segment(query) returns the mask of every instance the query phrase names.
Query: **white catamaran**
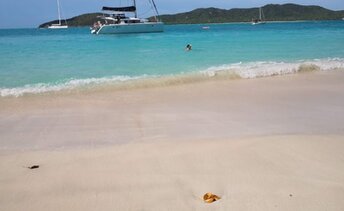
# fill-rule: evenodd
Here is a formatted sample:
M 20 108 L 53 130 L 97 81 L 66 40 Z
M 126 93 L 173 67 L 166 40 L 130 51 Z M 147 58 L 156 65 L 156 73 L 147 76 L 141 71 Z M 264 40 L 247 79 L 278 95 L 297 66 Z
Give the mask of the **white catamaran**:
M 115 34 L 136 33 L 163 32 L 164 28 L 164 24 L 159 20 L 159 14 L 154 0 L 149 0 L 155 12 L 154 20 L 141 19 L 137 17 L 136 2 L 137 1 L 133 0 L 133 5 L 125 7 L 103 7 L 102 10 L 107 12 L 111 14 L 105 14 L 99 17 L 103 20 L 96 22 L 91 29 L 91 34 Z M 127 17 L 126 14 L 129 13 L 134 13 L 134 17 Z
M 57 7 L 58 13 L 59 23 L 57 24 L 53 24 L 47 27 L 50 29 L 64 29 L 68 28 L 67 22 L 65 19 L 65 25 L 62 25 L 61 17 L 60 4 L 59 0 L 57 0 Z
M 252 19 L 252 25 L 263 24 L 267 23 L 265 21 L 264 12 L 263 14 L 263 10 L 260 6 L 259 11 L 259 18 L 257 19 Z

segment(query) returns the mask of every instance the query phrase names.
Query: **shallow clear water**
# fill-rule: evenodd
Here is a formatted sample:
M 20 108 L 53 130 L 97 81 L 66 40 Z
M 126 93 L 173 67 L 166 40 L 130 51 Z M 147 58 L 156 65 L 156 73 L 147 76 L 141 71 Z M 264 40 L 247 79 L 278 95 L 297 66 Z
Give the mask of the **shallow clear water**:
M 0 30 L 0 96 L 15 95 L 31 92 L 37 92 L 59 90 L 65 87 L 76 87 L 80 84 L 99 83 L 110 81 L 121 81 L 139 77 L 152 77 L 185 73 L 235 68 L 240 69 L 249 77 L 257 75 L 254 71 L 269 71 L 259 75 L 273 75 L 272 71 L 283 74 L 284 70 L 292 72 L 304 61 L 313 62 L 322 68 L 342 68 L 344 63 L 344 21 L 325 21 L 321 22 L 304 22 L 270 23 L 264 25 L 238 24 L 209 24 L 209 30 L 203 30 L 201 25 L 179 25 L 165 26 L 165 33 L 118 35 L 91 35 L 88 28 L 72 28 L 64 30 L 32 29 L 20 29 Z M 193 50 L 187 53 L 184 48 L 188 42 L 192 44 Z

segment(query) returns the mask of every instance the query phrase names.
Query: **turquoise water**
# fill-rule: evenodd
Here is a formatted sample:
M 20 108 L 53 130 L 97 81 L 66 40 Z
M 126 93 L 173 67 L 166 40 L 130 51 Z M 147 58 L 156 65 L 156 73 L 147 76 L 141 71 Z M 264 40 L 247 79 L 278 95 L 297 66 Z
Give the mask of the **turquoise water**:
M 202 25 L 179 25 L 165 26 L 165 33 L 118 35 L 91 35 L 88 28 L 72 28 L 64 30 L 32 29 L 7 29 L 0 30 L 0 95 L 4 96 L 49 91 L 56 91 L 67 88 L 74 88 L 80 85 L 131 80 L 141 78 L 175 75 L 192 72 L 211 72 L 210 76 L 217 74 L 213 72 L 232 69 L 245 78 L 295 72 L 302 63 L 310 63 L 316 65 L 322 69 L 344 68 L 344 21 L 324 21 L 322 22 L 304 22 L 270 23 L 264 25 L 238 24 L 211 24 L 209 30 L 202 29 Z M 188 43 L 192 44 L 193 50 L 188 52 L 183 49 Z

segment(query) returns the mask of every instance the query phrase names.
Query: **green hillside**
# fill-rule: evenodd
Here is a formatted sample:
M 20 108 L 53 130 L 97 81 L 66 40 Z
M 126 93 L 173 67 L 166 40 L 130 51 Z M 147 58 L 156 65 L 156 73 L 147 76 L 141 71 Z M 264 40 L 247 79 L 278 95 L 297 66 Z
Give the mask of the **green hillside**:
M 192 11 L 183 13 L 167 15 L 162 15 L 160 18 L 167 24 L 179 24 L 202 23 L 216 23 L 239 22 L 249 22 L 254 18 L 258 18 L 259 8 L 233 9 L 228 10 L 215 8 L 202 8 L 200 9 L 196 9 Z M 285 4 L 281 5 L 277 4 L 269 4 L 263 7 L 264 14 L 267 21 L 285 21 L 308 20 L 341 20 L 344 16 L 344 11 L 334 11 L 318 6 L 305 6 L 293 4 Z M 100 18 L 96 17 L 102 15 L 101 13 L 91 13 L 74 17 L 67 20 L 69 26 L 90 26 Z M 59 22 L 56 20 L 40 25 L 39 27 L 43 28 L 53 23 Z
M 68 19 L 67 20 L 69 26 L 73 27 L 88 26 L 92 26 L 95 21 L 101 20 L 97 17 L 102 15 L 102 13 L 88 13 L 90 14 L 85 14 Z M 39 28 L 45 28 L 52 24 L 58 24 L 58 20 L 54 20 L 40 25 Z M 64 24 L 64 21 L 61 22 Z
M 258 18 L 259 14 L 259 8 L 239 9 L 231 9 L 229 10 L 213 8 L 205 8 L 203 9 L 197 9 L 190 12 L 176 14 L 174 15 L 162 15 L 161 18 L 165 23 L 177 24 L 186 23 L 215 23 L 238 22 L 249 22 L 254 18 Z M 282 5 L 274 4 L 270 4 L 263 7 L 264 16 L 267 21 L 285 21 L 308 20 L 338 20 L 344 17 L 344 11 L 334 11 L 323 8 L 319 6 L 304 6 L 293 4 L 286 4 Z

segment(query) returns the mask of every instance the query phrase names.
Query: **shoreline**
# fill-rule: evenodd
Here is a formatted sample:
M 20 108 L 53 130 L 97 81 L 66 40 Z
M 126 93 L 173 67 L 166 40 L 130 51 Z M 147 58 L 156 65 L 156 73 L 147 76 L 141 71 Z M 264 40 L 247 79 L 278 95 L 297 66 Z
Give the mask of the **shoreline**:
M 218 24 L 216 25 L 223 24 L 252 24 L 252 21 L 247 21 L 245 22 L 223 22 L 215 23 L 217 22 L 211 23 L 166 23 L 165 25 L 169 26 L 188 25 L 213 25 Z M 316 19 L 314 20 L 299 20 L 273 21 L 266 21 L 266 23 L 291 23 L 313 22 L 317 22 L 336 21 L 342 21 L 342 19 Z M 68 28 L 88 28 L 91 26 L 72 26 Z M 39 26 L 36 28 L 28 28 L 31 29 L 47 29 L 44 27 L 39 27 Z M 18 29 L 17 28 L 14 28 L 14 29 Z M 18 28 L 19 29 L 21 29 L 22 28 Z
M 305 22 L 317 22 L 336 21 L 342 21 L 342 19 L 336 19 L 328 20 L 330 19 L 327 19 L 323 20 L 303 20 L 285 21 L 266 21 L 269 23 L 284 23 Z M 165 24 L 169 26 L 180 25 L 203 25 L 222 24 L 249 24 L 252 22 L 227 22 L 225 23 L 203 23 L 185 24 Z M 39 30 L 41 29 L 45 29 L 47 28 L 42 28 L 38 26 L 37 27 L 33 27 L 15 28 L 0 28 L 0 30 L 13 30 L 30 29 L 35 29 Z M 68 27 L 73 29 L 73 28 L 77 29 L 82 28 L 89 29 L 90 26 L 72 26 Z
M 3 138 L 0 144 L 2 149 L 21 148 L 32 149 L 81 146 L 108 145 L 138 141 L 161 139 L 173 137 L 174 140 L 185 140 L 199 138 L 239 138 L 269 135 L 300 134 L 306 135 L 319 134 L 343 134 L 344 112 L 341 108 L 344 104 L 343 88 L 344 72 L 340 70 L 327 72 L 315 71 L 305 73 L 246 80 L 216 80 L 197 83 L 189 83 L 170 86 L 148 87 L 137 89 L 127 89 L 119 90 L 111 86 L 98 89 L 67 93 L 27 96 L 16 98 L 0 99 L 0 132 Z M 183 122 L 182 126 L 177 122 Z
M 324 20 L 318 19 L 320 20 L 300 20 L 282 21 L 264 21 L 267 23 L 299 23 L 308 22 L 319 22 L 336 21 L 341 21 L 341 19 L 332 19 Z M 168 25 L 172 26 L 177 25 L 212 25 L 212 24 L 216 25 L 225 24 L 223 25 L 230 24 L 252 24 L 252 21 L 248 21 L 246 22 L 231 22 L 209 23 L 194 23 L 186 24 L 188 23 L 172 24 L 165 24 Z
M 344 62 L 343 58 L 329 58 L 325 59 L 301 60 L 290 62 L 280 61 L 242 62 L 224 65 L 214 66 L 201 70 L 189 72 L 166 75 L 158 75 L 124 76 L 106 76 L 97 78 L 73 79 L 66 79 L 60 82 L 44 83 L 29 84 L 22 86 L 16 87 L 0 88 L 0 101 L 7 98 L 37 95 L 42 95 L 72 93 L 86 92 L 88 91 L 110 89 L 124 90 L 146 88 L 163 87 L 167 86 L 221 80 L 249 79 L 279 76 L 317 71 L 321 72 L 344 71 Z

